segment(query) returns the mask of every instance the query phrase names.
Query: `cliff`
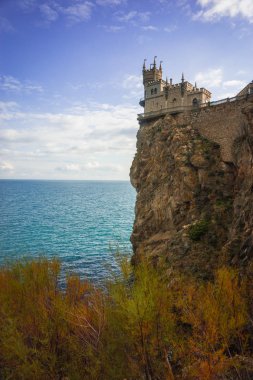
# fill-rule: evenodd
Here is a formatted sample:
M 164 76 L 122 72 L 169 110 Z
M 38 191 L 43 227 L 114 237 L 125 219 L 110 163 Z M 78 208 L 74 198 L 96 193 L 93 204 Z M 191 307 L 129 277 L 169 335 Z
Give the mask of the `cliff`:
M 217 266 L 223 262 L 247 267 L 253 256 L 253 98 L 246 100 L 204 109 L 192 113 L 161 117 L 141 124 L 137 136 L 137 151 L 130 172 L 131 183 L 137 191 L 134 228 L 131 238 L 134 251 L 133 261 L 137 261 L 141 255 L 149 255 L 156 265 L 179 269 L 203 277 L 208 277 Z

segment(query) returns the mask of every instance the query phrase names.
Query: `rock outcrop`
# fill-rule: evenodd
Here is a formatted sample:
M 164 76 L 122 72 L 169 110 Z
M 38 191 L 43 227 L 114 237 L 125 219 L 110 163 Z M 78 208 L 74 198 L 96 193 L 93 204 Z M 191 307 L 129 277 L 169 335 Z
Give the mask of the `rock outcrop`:
M 253 98 L 240 105 L 239 117 L 235 119 L 233 127 L 234 137 L 229 139 L 230 143 L 229 149 L 230 161 L 224 159 L 224 146 L 215 142 L 215 138 L 209 139 L 204 131 L 207 124 L 207 116 L 200 122 L 201 118 L 189 115 L 185 117 L 168 115 L 141 125 L 137 135 L 137 151 L 131 169 L 130 176 L 132 184 L 137 191 L 135 222 L 131 239 L 134 251 L 133 261 L 137 261 L 141 255 L 149 255 L 156 265 L 179 269 L 203 277 L 210 276 L 215 268 L 224 261 L 237 265 L 247 266 L 253 256 Z M 212 117 L 211 113 L 208 122 L 212 126 Z M 219 128 L 218 121 L 215 128 Z

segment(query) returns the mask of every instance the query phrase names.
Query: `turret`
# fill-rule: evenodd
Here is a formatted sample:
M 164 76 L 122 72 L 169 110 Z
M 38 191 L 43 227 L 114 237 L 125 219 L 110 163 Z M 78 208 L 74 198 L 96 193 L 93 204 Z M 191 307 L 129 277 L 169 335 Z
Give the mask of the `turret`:
M 157 69 L 156 63 L 156 59 L 157 57 L 155 55 L 154 59 L 153 64 L 150 64 L 150 69 L 146 69 L 146 58 L 144 61 L 143 68 L 142 73 L 143 71 L 143 82 L 144 86 L 149 82 L 161 80 L 162 78 L 162 67 L 161 63 L 163 62 L 160 62 L 159 69 Z

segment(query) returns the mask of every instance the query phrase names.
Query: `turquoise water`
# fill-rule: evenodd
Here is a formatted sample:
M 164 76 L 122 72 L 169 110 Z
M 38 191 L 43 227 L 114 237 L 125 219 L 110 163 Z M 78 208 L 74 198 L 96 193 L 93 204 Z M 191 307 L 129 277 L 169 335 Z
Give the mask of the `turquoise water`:
M 58 257 L 63 264 L 63 268 L 95 281 L 103 280 L 108 274 L 108 267 L 115 268 L 116 266 L 113 254 L 117 247 L 123 252 L 131 252 L 130 236 L 132 229 L 134 213 L 135 192 L 129 182 L 99 181 L 44 181 L 0 180 L 0 263 L 23 257 Z

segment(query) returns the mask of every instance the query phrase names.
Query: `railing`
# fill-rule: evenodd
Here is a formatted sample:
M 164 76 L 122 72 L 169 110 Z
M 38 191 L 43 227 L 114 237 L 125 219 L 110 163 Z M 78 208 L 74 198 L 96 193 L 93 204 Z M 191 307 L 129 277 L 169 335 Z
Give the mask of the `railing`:
M 253 93 L 249 93 L 249 94 L 237 96 L 229 98 L 221 99 L 221 100 L 204 103 L 201 103 L 197 105 L 185 106 L 178 106 L 171 108 L 164 108 L 159 110 L 147 112 L 140 114 L 138 114 L 138 120 L 154 117 L 161 115 L 170 113 L 171 114 L 176 113 L 180 113 L 189 110 L 197 110 L 203 108 L 210 107 L 222 104 L 231 103 L 237 101 L 243 100 L 243 99 L 247 100 L 248 98 L 253 96 Z M 140 101 L 146 101 L 143 97 Z

